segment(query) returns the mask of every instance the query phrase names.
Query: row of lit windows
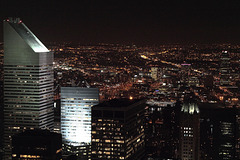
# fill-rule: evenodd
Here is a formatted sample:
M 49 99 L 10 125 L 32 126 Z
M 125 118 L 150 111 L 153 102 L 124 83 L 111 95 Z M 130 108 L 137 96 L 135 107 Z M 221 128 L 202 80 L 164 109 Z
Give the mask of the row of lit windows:
M 88 100 L 92 101 L 93 100 L 97 100 L 98 102 L 98 99 L 89 99 L 77 98 L 63 98 L 63 100 Z
M 67 115 L 72 115 L 70 116 L 75 115 L 80 115 L 80 114 L 73 111 L 69 111 L 66 113 L 62 113 L 62 115 L 66 116 Z M 91 114 L 83 114 L 81 115 L 87 116 L 91 116 Z M 68 112 L 72 112 L 73 113 L 70 113 Z
M 25 79 L 21 78 L 23 79 L 19 78 L 18 79 L 14 78 L 16 79 L 10 79 L 12 80 L 7 79 L 6 78 L 4 82 L 7 83 L 42 83 L 46 82 L 44 83 L 49 82 L 53 82 L 53 80 L 48 78 L 43 80 L 33 79 L 29 79 L 23 78 Z
M 112 156 L 108 156 L 98 155 L 98 158 L 111 159 L 126 159 L 123 157 L 117 157 L 113 155 Z M 126 158 L 127 158 L 127 157 L 126 156 Z
M 64 104 L 96 104 L 96 102 L 90 101 L 78 101 L 80 100 L 73 101 L 69 101 L 61 100 L 61 103 Z
M 74 107 L 78 106 L 85 107 L 90 107 L 94 105 L 87 105 L 73 104 L 67 104 L 63 103 L 62 106 L 74 106 Z M 67 108 L 71 108 L 69 107 L 62 107 L 62 109 Z M 85 109 L 90 109 L 88 108 L 82 108 Z M 85 103 L 84 102 L 84 104 L 85 104 Z
M 122 134 L 123 133 L 117 132 L 114 133 L 114 131 L 112 132 L 103 132 L 103 135 L 117 135 L 121 136 Z M 92 134 L 99 134 L 99 131 L 92 131 Z
M 68 122 L 62 122 L 62 127 L 75 127 L 73 126 L 71 124 L 74 122 L 76 125 L 81 126 L 81 124 L 84 125 L 89 126 L 91 123 L 85 123 L 87 122 L 83 123 L 80 121 L 74 121 L 75 120 Z M 68 124 L 69 125 L 70 125 L 72 126 L 67 126 Z M 65 126 L 65 124 L 66 124 L 66 125 Z M 89 128 L 90 127 L 88 127 L 88 128 Z
M 184 137 L 193 137 L 193 135 L 191 134 L 184 134 Z
M 20 158 L 40 158 L 40 156 L 38 155 L 20 155 Z M 16 157 L 17 155 L 16 154 L 12 154 L 12 157 Z
M 184 127 L 184 130 L 193 130 L 193 128 L 188 127 Z
M 106 143 L 124 143 L 124 140 L 105 140 Z M 92 142 L 100 142 L 100 139 L 92 139 Z

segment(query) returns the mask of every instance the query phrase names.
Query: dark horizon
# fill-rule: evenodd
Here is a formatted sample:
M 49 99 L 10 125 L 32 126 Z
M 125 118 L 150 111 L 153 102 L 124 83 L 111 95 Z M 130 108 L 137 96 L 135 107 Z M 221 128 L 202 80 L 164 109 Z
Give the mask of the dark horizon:
M 44 42 L 63 42 L 86 43 L 95 43 L 146 44 L 192 43 L 240 43 L 240 2 L 232 0 L 224 1 L 213 1 L 209 2 L 205 1 L 197 2 L 188 1 L 180 2 L 182 1 L 175 2 L 168 0 L 139 2 L 137 1 L 104 1 L 95 2 L 91 0 L 84 0 L 79 4 L 72 2 L 65 3 L 61 2 L 55 3 L 44 0 L 40 1 L 28 1 L 4 0 L 0 6 L 1 11 L 0 18 L 0 30 L 2 30 L 2 21 L 8 17 L 20 17 L 27 26 L 31 27 L 32 31 Z M 0 32 L 0 42 L 3 39 L 2 32 Z

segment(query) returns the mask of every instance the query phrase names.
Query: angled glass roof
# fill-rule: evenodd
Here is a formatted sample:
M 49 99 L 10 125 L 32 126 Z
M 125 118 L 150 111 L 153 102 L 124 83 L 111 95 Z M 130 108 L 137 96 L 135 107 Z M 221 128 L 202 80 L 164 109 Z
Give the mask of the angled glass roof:
M 21 22 L 17 23 L 13 23 L 9 22 L 9 23 L 23 39 L 34 51 L 35 52 L 49 52 L 49 51 L 44 45 L 30 30 L 25 24 Z

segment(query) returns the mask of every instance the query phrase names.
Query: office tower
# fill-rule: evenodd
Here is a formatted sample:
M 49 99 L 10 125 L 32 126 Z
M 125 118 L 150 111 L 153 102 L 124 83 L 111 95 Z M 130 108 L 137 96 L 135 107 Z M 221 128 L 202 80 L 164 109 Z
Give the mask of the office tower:
M 229 86 L 231 81 L 230 80 L 230 60 L 229 53 L 227 51 L 223 51 L 221 55 L 220 62 L 220 70 L 219 68 L 220 76 L 220 85 L 223 86 Z
M 221 160 L 234 160 L 239 159 L 239 155 L 236 153 L 239 146 L 238 145 L 239 137 L 239 133 L 237 121 L 237 110 L 234 108 L 220 108 L 219 106 L 215 107 L 211 106 L 209 106 L 202 109 L 201 110 L 201 119 L 200 128 L 201 132 L 200 136 L 201 146 L 201 159 L 204 160 L 214 159 Z
M 205 87 L 208 89 L 212 89 L 214 85 L 214 79 L 213 75 L 205 75 L 203 79 L 204 88 Z
M 1 128 L 0 126 L 0 160 L 1 159 L 3 155 L 3 120 L 4 120 L 3 117 L 4 113 L 3 115 L 3 81 L 0 81 L 0 125 L 1 127 L 2 126 Z
M 61 132 L 63 137 L 64 153 L 68 155 L 75 154 L 83 159 L 87 157 L 91 141 L 91 106 L 99 104 L 99 91 L 97 88 L 67 87 L 61 87 Z
M 15 160 L 37 159 L 40 160 L 60 160 L 62 157 L 62 139 L 61 134 L 55 133 L 48 130 L 27 130 L 22 133 L 19 133 L 13 136 L 12 137 L 12 148 L 13 146 L 12 153 L 12 159 Z
M 4 137 L 5 155 L 5 159 L 11 159 L 11 136 L 17 133 L 19 133 L 27 129 L 35 129 L 35 128 L 52 130 L 53 128 L 53 87 L 53 55 L 27 27 L 19 18 L 10 18 L 4 21 Z
M 146 108 L 146 126 L 145 133 L 146 139 L 145 137 L 146 149 L 146 158 L 152 159 L 156 158 L 157 159 L 168 159 L 170 160 L 178 158 L 177 149 L 178 151 L 179 141 L 179 109 L 178 103 L 174 106 L 172 106 L 168 104 L 162 106 L 152 105 L 153 106 L 148 105 Z
M 159 68 L 155 67 L 151 67 L 151 76 L 156 82 L 158 80 L 159 76 L 158 77 L 159 72 Z
M 181 109 L 180 118 L 180 158 L 183 160 L 199 160 L 200 158 L 200 123 L 199 119 L 200 119 L 199 109 L 197 104 L 193 103 L 185 102 L 187 103 L 184 103 Z
M 181 68 L 180 72 L 181 82 L 186 86 L 188 86 L 189 79 L 191 74 L 191 64 L 186 63 L 182 63 L 184 64 L 181 64 Z
M 107 159 L 111 160 L 115 159 L 134 160 L 140 160 L 144 156 L 145 152 L 145 145 L 144 138 L 145 140 L 144 127 L 145 122 L 144 117 L 146 102 L 145 100 L 137 99 L 132 100 L 128 99 L 114 99 L 109 101 L 101 103 L 97 105 L 92 107 L 92 149 L 91 156 L 92 160 L 103 160 Z

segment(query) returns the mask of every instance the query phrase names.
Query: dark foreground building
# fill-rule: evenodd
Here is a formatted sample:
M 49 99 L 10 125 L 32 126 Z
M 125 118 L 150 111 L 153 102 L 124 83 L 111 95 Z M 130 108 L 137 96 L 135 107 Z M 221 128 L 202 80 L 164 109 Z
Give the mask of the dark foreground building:
M 171 105 L 167 104 L 164 106 L 165 105 L 159 106 L 147 106 L 146 113 L 146 126 L 145 133 L 146 137 L 145 141 L 146 145 L 146 160 L 160 160 L 167 159 L 171 160 L 179 158 L 178 157 L 178 152 L 177 154 L 179 143 L 179 114 L 181 107 L 180 105 Z
M 28 130 L 24 132 L 14 135 L 12 141 L 12 147 L 13 145 L 12 154 L 12 159 L 15 160 L 37 159 L 40 160 L 60 160 L 62 157 L 62 140 L 61 134 L 51 132 L 47 130 Z
M 111 160 L 115 159 L 134 160 L 140 160 L 144 156 L 145 150 L 145 144 L 144 140 L 145 136 L 144 131 L 144 121 L 145 105 L 146 101 L 144 100 L 115 99 L 107 102 L 102 103 L 92 107 L 92 160 L 103 160 L 107 159 Z
M 180 156 L 182 160 L 200 160 L 200 112 L 197 104 L 192 102 L 185 102 L 182 107 L 181 109 L 180 120 L 180 151 L 179 149 Z
M 236 119 L 237 115 L 237 110 L 234 108 L 205 108 L 201 110 L 201 144 L 201 159 L 204 160 L 209 160 L 213 159 L 222 160 L 234 160 L 239 159 L 237 154 L 236 152 L 238 145 L 237 146 L 238 138 L 238 134 L 237 127 L 238 125 Z

